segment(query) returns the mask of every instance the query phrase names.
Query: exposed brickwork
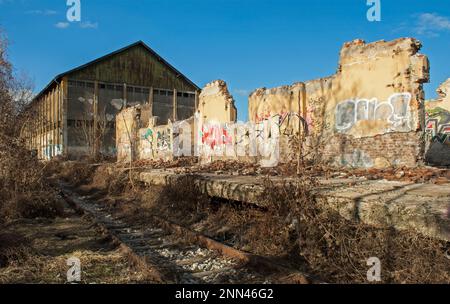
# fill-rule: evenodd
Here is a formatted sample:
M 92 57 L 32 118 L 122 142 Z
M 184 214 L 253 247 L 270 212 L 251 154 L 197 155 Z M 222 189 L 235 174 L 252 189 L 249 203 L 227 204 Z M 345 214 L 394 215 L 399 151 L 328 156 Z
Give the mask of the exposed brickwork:
M 325 145 L 324 154 L 324 158 L 333 164 L 339 166 L 362 167 L 372 167 L 403 166 L 414 167 L 423 162 L 423 137 L 421 132 L 411 132 L 407 133 L 390 133 L 371 137 L 357 138 L 342 134 L 337 134 Z

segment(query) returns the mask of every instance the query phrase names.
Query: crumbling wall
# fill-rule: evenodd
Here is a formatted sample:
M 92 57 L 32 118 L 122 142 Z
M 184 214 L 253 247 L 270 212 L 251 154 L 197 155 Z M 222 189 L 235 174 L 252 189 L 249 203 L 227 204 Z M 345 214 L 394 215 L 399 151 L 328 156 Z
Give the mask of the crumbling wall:
M 426 125 L 427 143 L 428 145 L 426 155 L 426 160 L 429 164 L 441 166 L 450 166 L 450 78 L 438 87 L 437 92 L 439 96 L 436 100 L 426 101 Z
M 233 131 L 229 130 L 228 125 L 235 122 L 237 118 L 237 110 L 234 103 L 234 100 L 227 87 L 227 84 L 222 80 L 216 80 L 206 85 L 202 90 L 199 96 L 199 108 L 196 116 L 198 125 L 196 131 L 198 133 L 195 138 L 198 144 L 196 154 L 200 156 L 202 161 L 210 161 L 214 158 L 219 159 L 225 156 L 227 148 L 234 150 L 234 142 L 235 136 Z
M 259 123 L 270 118 L 280 121 L 280 135 L 291 136 L 282 129 L 296 129 L 296 124 L 301 121 L 307 126 L 309 134 L 314 134 L 325 142 L 322 154 L 327 161 L 338 166 L 367 167 L 384 167 L 394 165 L 417 166 L 423 159 L 425 146 L 422 137 L 425 121 L 423 83 L 429 80 L 429 66 L 427 57 L 418 53 L 421 47 L 420 42 L 412 38 L 403 38 L 388 42 L 383 41 L 367 44 L 361 40 L 345 43 L 340 53 L 340 61 L 337 73 L 329 77 L 273 89 L 259 89 L 252 93 L 249 100 L 249 115 L 252 122 Z M 297 117 L 297 123 L 286 121 L 288 117 Z
M 217 80 L 207 84 L 202 90 L 199 96 L 199 100 L 198 113 L 201 113 L 201 116 L 204 121 L 213 121 L 225 123 L 228 122 L 235 122 L 237 118 L 237 110 L 234 103 L 234 99 L 229 92 L 226 83 L 222 80 Z
M 119 162 L 134 160 L 171 160 L 176 157 L 185 156 L 201 156 L 207 158 L 214 152 L 223 147 L 229 137 L 224 137 L 223 128 L 226 124 L 236 122 L 237 112 L 233 99 L 230 94 L 224 81 L 218 80 L 208 84 L 202 91 L 199 97 L 199 108 L 195 115 L 189 119 L 173 122 L 169 120 L 168 124 L 163 125 L 157 124 L 157 117 L 152 116 L 145 106 L 135 106 L 122 111 L 117 117 L 117 146 Z
M 151 105 L 138 105 L 121 111 L 117 116 L 116 121 L 117 147 L 118 162 L 127 162 L 141 160 L 150 160 L 155 159 L 167 161 L 173 159 L 174 153 L 173 149 L 174 145 L 174 130 L 175 132 L 174 124 L 169 120 L 168 125 L 157 125 L 157 118 L 151 115 Z
M 198 150 L 192 152 L 206 160 L 218 159 L 222 156 L 241 159 L 240 148 L 251 159 L 258 156 L 251 153 L 250 146 L 265 150 L 278 150 L 266 157 L 271 159 L 278 154 L 281 160 L 296 156 L 298 148 L 290 142 L 300 134 L 307 134 L 308 141 L 320 145 L 319 155 L 326 161 L 337 166 L 361 167 L 416 166 L 423 162 L 425 149 L 425 113 L 423 83 L 429 80 L 429 65 L 427 57 L 418 53 L 422 45 L 414 38 L 403 38 L 388 42 L 382 41 L 367 44 L 360 39 L 344 44 L 340 54 L 339 68 L 336 74 L 329 77 L 272 89 L 257 89 L 249 98 L 250 129 L 241 134 L 236 127 L 236 110 L 233 99 L 229 93 L 225 82 L 218 80 L 207 85 L 201 92 L 195 117 L 183 123 L 193 131 L 192 140 Z M 177 155 L 180 122 L 156 127 L 155 123 L 137 121 L 136 126 L 135 150 L 137 159 L 166 159 Z M 124 159 L 119 154 L 127 155 L 129 140 L 118 130 L 119 159 Z
M 178 156 L 192 156 L 193 146 L 192 131 L 194 127 L 194 118 L 189 118 L 191 119 L 176 122 L 174 123 L 170 122 L 166 125 L 161 125 L 157 126 L 153 119 L 148 126 L 139 130 L 139 137 L 137 141 L 138 159 L 143 160 L 161 160 L 168 161 L 173 159 Z M 183 133 L 187 128 L 191 133 L 189 136 L 191 141 L 183 142 Z M 181 153 L 176 149 L 182 149 L 186 147 L 190 153 Z
M 117 158 L 118 162 L 129 162 L 135 159 L 135 145 L 137 136 L 136 135 L 140 122 L 140 105 L 132 107 L 122 110 L 116 117 L 116 138 Z
M 172 150 L 173 144 L 173 125 L 171 121 L 166 125 L 157 125 L 157 118 L 151 115 L 151 105 L 138 105 L 124 109 L 116 116 L 116 135 L 118 162 L 126 162 L 144 159 L 157 159 L 170 160 L 173 156 Z

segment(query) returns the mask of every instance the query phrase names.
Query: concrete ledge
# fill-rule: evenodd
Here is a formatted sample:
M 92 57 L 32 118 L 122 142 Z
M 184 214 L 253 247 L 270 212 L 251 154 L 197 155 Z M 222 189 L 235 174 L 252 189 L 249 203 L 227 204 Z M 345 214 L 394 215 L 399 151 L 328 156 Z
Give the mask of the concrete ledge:
M 244 202 L 253 204 L 264 207 L 264 204 L 260 202 L 259 198 L 264 190 L 262 183 L 259 183 L 252 178 L 232 176 L 225 176 L 210 174 L 193 175 L 183 174 L 177 174 L 171 171 L 159 170 L 147 171 L 139 174 L 139 180 L 144 183 L 156 185 L 174 185 L 183 178 L 191 178 L 194 185 L 198 187 L 201 191 L 209 196 Z
M 427 184 L 414 184 L 402 182 L 393 182 L 381 180 L 371 181 L 359 178 L 353 179 L 336 179 L 322 180 L 320 186 L 316 189 L 319 203 L 325 204 L 337 211 L 346 218 L 382 228 L 392 227 L 399 230 L 411 230 L 429 237 L 447 241 L 450 241 L 450 184 L 439 185 Z M 182 178 L 191 178 L 193 184 L 197 186 L 201 191 L 209 196 L 244 202 L 264 207 L 264 202 L 258 199 L 264 191 L 264 177 L 205 174 L 192 175 L 184 174 L 178 174 L 169 170 L 154 170 L 139 173 L 137 177 L 141 182 L 156 185 L 167 185 L 174 184 Z M 269 178 L 276 184 L 292 180 L 278 177 Z

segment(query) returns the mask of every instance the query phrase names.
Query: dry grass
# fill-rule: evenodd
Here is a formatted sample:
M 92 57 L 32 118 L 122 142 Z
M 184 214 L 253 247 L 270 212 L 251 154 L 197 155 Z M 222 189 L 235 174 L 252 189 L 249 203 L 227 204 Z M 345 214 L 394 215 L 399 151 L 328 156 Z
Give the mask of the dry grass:
M 390 229 L 380 229 L 347 220 L 334 211 L 321 205 L 316 199 L 312 190 L 317 186 L 317 176 L 312 169 L 297 177 L 296 182 L 282 185 L 273 185 L 268 178 L 266 184 L 266 192 L 260 198 L 268 205 L 268 209 L 252 208 L 242 203 L 215 200 L 205 196 L 186 179 L 182 179 L 172 186 L 145 186 L 137 184 L 131 187 L 127 174 L 113 174 L 114 170 L 98 169 L 90 180 L 95 182 L 81 188 L 86 189 L 105 190 L 99 199 L 110 206 L 111 210 L 133 224 L 149 225 L 154 215 L 160 216 L 200 232 L 237 248 L 257 254 L 284 260 L 329 282 L 340 283 L 367 283 L 367 258 L 378 257 L 382 263 L 382 278 L 384 283 L 450 283 L 450 261 L 445 254 L 449 244 L 424 237 L 412 232 L 401 232 Z M 120 186 L 111 191 L 111 184 Z M 107 183 L 102 183 L 101 178 L 107 179 Z
M 112 284 L 123 283 L 154 283 L 150 276 L 143 270 L 134 266 L 125 254 L 121 252 L 113 242 L 92 226 L 90 222 L 76 215 L 73 211 L 67 210 L 66 219 L 59 218 L 54 220 L 19 220 L 1 228 L 0 239 L 0 284 L 21 283 L 66 283 L 68 269 L 67 262 L 69 258 L 76 257 L 81 260 L 81 284 L 102 283 Z
M 117 251 L 105 253 L 88 251 L 76 251 L 63 255 L 55 257 L 27 254 L 19 259 L 10 262 L 9 266 L 0 270 L 0 284 L 24 284 L 22 283 L 65 284 L 67 281 L 67 275 L 68 267 L 66 263 L 69 258 L 76 257 L 80 259 L 81 265 L 81 280 L 80 284 L 111 284 L 138 283 L 149 282 L 143 274 L 137 271 L 131 269 L 127 259 L 121 253 Z
M 195 194 L 189 184 L 183 184 L 147 190 L 147 195 L 142 197 L 144 203 L 129 205 L 128 215 L 135 220 L 140 218 L 143 224 L 150 214 L 156 214 L 196 230 L 236 247 L 256 254 L 285 259 L 318 276 L 329 282 L 338 283 L 367 283 L 367 260 L 372 257 L 378 257 L 382 263 L 382 279 L 384 283 L 450 283 L 450 262 L 445 253 L 448 248 L 448 244 L 407 231 L 400 232 L 393 229 L 381 229 L 347 220 L 334 211 L 319 204 L 312 193 L 315 183 L 314 179 L 307 177 L 299 177 L 297 183 L 276 186 L 270 184 L 266 185 L 267 192 L 261 197 L 269 204 L 268 210 L 249 208 L 244 205 L 233 203 L 213 202 L 208 204 L 200 199 L 202 195 Z
M 378 257 L 382 263 L 382 278 L 384 283 L 450 283 L 450 261 L 445 254 L 447 244 L 412 232 L 400 232 L 393 229 L 380 229 L 345 219 L 336 212 L 319 204 L 311 193 L 314 186 L 313 182 L 300 178 L 298 183 L 279 186 L 272 185 L 264 196 L 265 200 L 271 204 L 269 215 L 280 220 L 284 218 L 286 223 L 291 222 L 290 227 L 295 228 L 295 236 L 290 239 L 299 256 L 306 261 L 311 271 L 331 282 L 344 283 L 367 283 L 367 260 L 371 257 Z M 259 231 L 272 238 L 273 227 L 268 230 Z M 278 230 L 286 229 L 287 225 L 279 225 Z M 257 229 L 264 229 L 263 225 Z

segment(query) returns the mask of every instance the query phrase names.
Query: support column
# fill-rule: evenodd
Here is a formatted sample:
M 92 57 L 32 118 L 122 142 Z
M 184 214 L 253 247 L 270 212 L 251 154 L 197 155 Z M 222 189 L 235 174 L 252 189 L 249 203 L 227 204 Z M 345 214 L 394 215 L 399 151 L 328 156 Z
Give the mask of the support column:
M 55 105 L 55 92 L 56 88 L 52 90 L 51 95 L 51 139 L 52 137 L 51 146 L 51 158 L 53 158 L 56 154 L 56 136 L 55 132 L 56 128 L 55 123 L 55 110 L 56 112 Z
M 199 108 L 199 93 L 197 89 L 195 92 L 195 108 L 194 112 L 197 112 Z
M 99 128 L 99 120 L 103 118 L 99 118 L 98 105 L 98 81 L 95 81 L 94 86 L 93 110 L 93 149 L 94 157 L 97 157 L 100 151 L 100 147 Z
M 45 159 L 45 138 L 46 120 L 46 95 L 44 95 L 42 99 L 42 118 L 41 137 L 41 149 L 40 147 L 41 153 L 41 158 L 44 159 Z
M 123 85 L 123 93 L 124 107 L 123 106 L 124 110 L 127 106 L 127 85 L 125 82 Z
M 173 120 L 174 122 L 178 120 L 177 113 L 177 107 L 178 109 L 177 100 L 177 91 L 174 87 L 173 92 Z
M 50 99 L 51 93 L 47 93 L 45 100 L 45 132 L 44 137 L 45 140 L 44 147 L 46 161 L 50 155 L 49 142 L 49 137 L 48 137 L 50 129 L 50 117 L 51 119 L 50 110 Z
M 56 142 L 58 149 L 58 151 L 61 147 L 61 132 L 60 128 L 61 124 L 60 125 L 61 120 L 61 116 L 60 118 L 61 112 L 61 84 L 58 84 L 56 94 L 56 119 L 56 138 L 57 142 Z
M 62 87 L 62 94 L 61 98 L 62 102 L 62 137 L 63 149 L 63 153 L 67 156 L 69 152 L 68 141 L 68 108 L 69 110 L 68 104 L 69 100 L 68 99 L 68 79 L 64 78 L 61 83 Z
M 155 88 L 151 87 L 149 93 L 149 100 L 150 110 L 151 116 L 153 116 L 153 112 L 154 96 L 154 89 Z
M 38 114 L 38 118 L 37 125 L 38 123 L 37 132 L 37 144 L 38 158 L 41 159 L 42 157 L 41 153 L 42 139 L 42 97 L 38 100 L 37 108 Z

